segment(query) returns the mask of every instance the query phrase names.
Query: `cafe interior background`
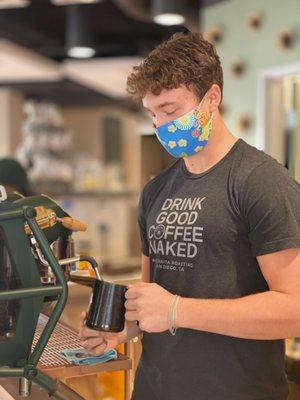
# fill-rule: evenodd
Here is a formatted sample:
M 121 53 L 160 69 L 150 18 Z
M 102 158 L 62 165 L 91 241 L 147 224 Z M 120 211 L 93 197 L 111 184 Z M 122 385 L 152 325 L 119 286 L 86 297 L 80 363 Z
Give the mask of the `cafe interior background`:
M 216 45 L 224 70 L 224 98 L 221 111 L 231 131 L 254 146 L 264 150 L 286 166 L 296 178 L 300 180 L 300 0 L 164 0 L 0 0 L 0 158 L 14 157 L 27 169 L 33 193 L 44 193 L 52 197 L 72 216 L 87 223 L 88 231 L 74 235 L 76 253 L 94 255 L 106 280 L 117 282 L 136 282 L 140 277 L 140 247 L 137 220 L 137 207 L 139 194 L 144 184 L 172 162 L 157 141 L 150 121 L 139 104 L 135 103 L 127 96 L 125 88 L 127 75 L 157 43 L 185 27 L 192 31 L 201 31 L 206 38 Z M 139 341 L 122 348 L 131 360 L 132 370 L 105 371 L 69 378 L 66 382 L 88 399 L 121 400 L 128 398 L 140 349 Z M 291 379 L 300 383 L 299 365 L 300 351 L 296 338 L 287 341 L 287 363 Z M 95 273 L 82 261 L 71 273 L 72 284 L 89 291 Z M 69 298 L 67 322 L 77 321 L 79 313 L 86 304 L 87 292 L 81 303 L 81 291 Z M 0 393 L 14 392 L 13 383 L 2 379 Z

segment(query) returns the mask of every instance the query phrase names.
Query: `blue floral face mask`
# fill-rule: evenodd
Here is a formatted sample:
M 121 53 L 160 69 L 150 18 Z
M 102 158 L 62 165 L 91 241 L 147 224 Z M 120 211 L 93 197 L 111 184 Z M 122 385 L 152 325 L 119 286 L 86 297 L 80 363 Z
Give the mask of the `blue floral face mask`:
M 206 112 L 200 110 L 202 101 L 196 108 L 180 117 L 173 120 L 158 127 L 154 126 L 157 137 L 164 148 L 174 157 L 178 158 L 191 156 L 204 149 L 211 135 L 213 114 L 209 118 Z

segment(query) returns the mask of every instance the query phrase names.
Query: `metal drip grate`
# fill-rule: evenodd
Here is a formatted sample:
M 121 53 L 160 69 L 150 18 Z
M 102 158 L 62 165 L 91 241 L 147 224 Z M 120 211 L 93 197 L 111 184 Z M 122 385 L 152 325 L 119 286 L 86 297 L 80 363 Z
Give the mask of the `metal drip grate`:
M 44 351 L 43 352 L 39 362 L 44 368 L 66 366 L 71 365 L 58 353 L 62 349 L 69 349 L 81 347 L 79 339 L 77 335 L 74 331 L 62 324 L 58 322 L 50 338 Z M 34 337 L 33 344 L 33 348 L 34 348 L 48 320 L 48 317 L 44 315 L 40 315 Z

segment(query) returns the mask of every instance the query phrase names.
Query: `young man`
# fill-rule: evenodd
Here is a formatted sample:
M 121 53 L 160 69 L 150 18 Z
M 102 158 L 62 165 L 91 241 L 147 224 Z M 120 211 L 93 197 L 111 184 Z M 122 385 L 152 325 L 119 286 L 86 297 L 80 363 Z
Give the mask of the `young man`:
M 198 34 L 176 34 L 152 51 L 128 78 L 128 91 L 134 96 L 140 98 L 152 119 L 157 136 L 163 147 L 178 160 L 146 185 L 141 195 L 139 216 L 142 244 L 142 282 L 132 286 L 127 290 L 126 313 L 127 325 L 123 333 L 115 335 L 105 335 L 82 328 L 83 345 L 94 354 L 100 354 L 108 348 L 143 332 L 143 351 L 136 377 L 132 400 L 276 400 L 287 400 L 288 388 L 284 368 L 284 338 L 300 336 L 300 186 L 281 165 L 267 155 L 234 136 L 227 128 L 219 112 L 223 88 L 222 68 L 214 48 Z

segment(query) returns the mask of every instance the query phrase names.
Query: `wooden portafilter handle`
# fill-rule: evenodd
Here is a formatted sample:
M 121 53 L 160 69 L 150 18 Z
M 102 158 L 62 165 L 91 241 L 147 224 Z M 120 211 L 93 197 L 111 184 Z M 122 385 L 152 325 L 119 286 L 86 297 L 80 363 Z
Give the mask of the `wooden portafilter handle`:
M 87 225 L 81 222 L 70 217 L 64 217 L 60 218 L 57 218 L 57 221 L 61 222 L 64 227 L 72 231 L 80 231 L 85 232 L 87 229 Z

